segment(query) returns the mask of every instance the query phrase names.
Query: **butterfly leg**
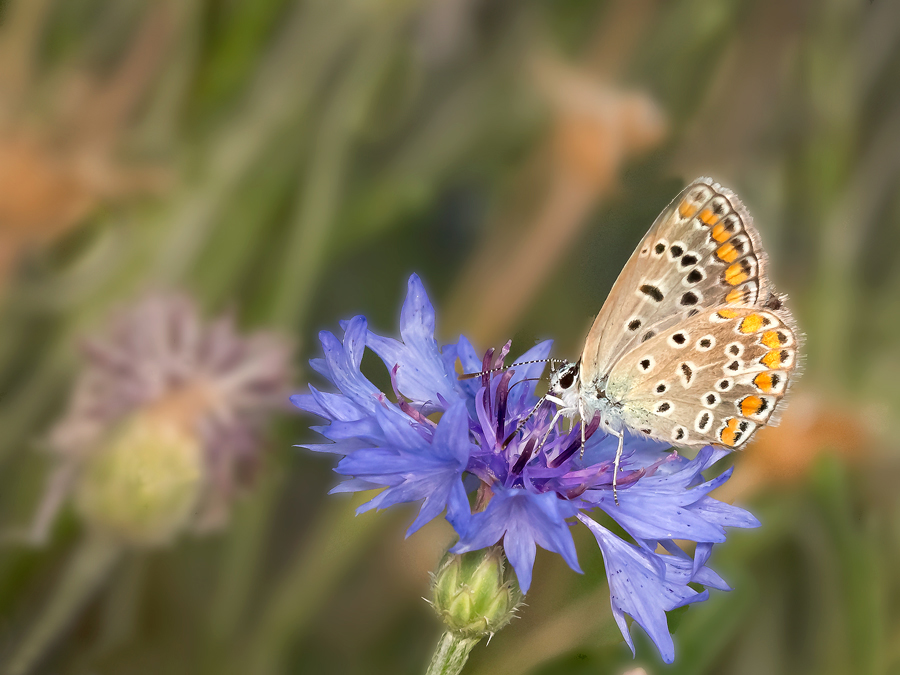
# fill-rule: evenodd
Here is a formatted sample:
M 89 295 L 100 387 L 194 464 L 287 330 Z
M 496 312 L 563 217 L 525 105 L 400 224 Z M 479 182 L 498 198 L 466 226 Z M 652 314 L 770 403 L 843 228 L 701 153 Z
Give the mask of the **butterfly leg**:
M 564 415 L 565 411 L 561 409 L 558 409 L 555 414 L 550 424 L 547 428 L 547 431 L 541 440 L 541 441 L 535 450 L 533 455 L 538 455 L 543 447 L 547 439 L 557 423 L 560 417 Z
M 617 490 L 617 476 L 621 457 L 623 452 L 624 436 L 624 432 L 621 431 L 617 432 L 611 432 L 618 437 L 618 444 L 614 464 L 613 486 L 614 500 L 616 505 L 619 506 Z
M 585 451 L 585 445 L 586 441 L 585 434 L 585 427 L 586 421 L 584 411 L 583 401 L 579 396 L 579 401 L 578 405 L 579 409 L 580 425 L 581 441 L 580 454 L 580 459 L 584 460 L 583 459 Z

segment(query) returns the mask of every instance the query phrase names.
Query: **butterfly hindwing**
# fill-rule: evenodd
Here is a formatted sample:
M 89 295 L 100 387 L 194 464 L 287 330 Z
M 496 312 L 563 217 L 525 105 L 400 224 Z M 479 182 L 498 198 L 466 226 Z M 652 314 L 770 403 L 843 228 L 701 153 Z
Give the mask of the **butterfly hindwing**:
M 606 393 L 624 424 L 658 439 L 682 446 L 700 446 L 713 443 L 732 448 L 742 447 L 758 429 L 770 422 L 785 394 L 797 367 L 799 340 L 791 315 L 784 309 L 774 310 L 757 307 L 724 305 L 698 314 L 637 345 L 618 360 L 609 376 Z
M 671 326 L 692 316 L 700 310 L 723 305 L 752 306 L 769 293 L 765 275 L 766 259 L 751 218 L 739 199 L 730 191 L 707 178 L 700 178 L 684 189 L 658 217 L 625 266 L 591 328 L 582 356 L 582 377 L 588 382 L 602 380 L 622 354 Z

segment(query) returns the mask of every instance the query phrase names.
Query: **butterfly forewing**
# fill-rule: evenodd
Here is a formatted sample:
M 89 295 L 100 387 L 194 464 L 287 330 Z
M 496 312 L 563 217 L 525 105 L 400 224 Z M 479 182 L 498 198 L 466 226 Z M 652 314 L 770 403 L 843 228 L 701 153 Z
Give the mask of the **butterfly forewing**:
M 609 376 L 606 393 L 625 425 L 676 445 L 699 446 L 714 443 L 735 449 L 743 446 L 759 428 L 769 423 L 788 387 L 797 365 L 798 338 L 791 315 L 784 308 L 777 311 L 760 307 L 724 305 L 710 310 L 705 310 L 637 345 L 616 362 Z
M 704 309 L 723 305 L 751 306 L 768 294 L 765 272 L 766 263 L 758 235 L 746 210 L 733 193 L 707 178 L 700 178 L 684 189 L 658 217 L 627 263 L 595 321 L 586 342 L 581 363 L 582 378 L 587 382 L 601 381 L 623 353 Z

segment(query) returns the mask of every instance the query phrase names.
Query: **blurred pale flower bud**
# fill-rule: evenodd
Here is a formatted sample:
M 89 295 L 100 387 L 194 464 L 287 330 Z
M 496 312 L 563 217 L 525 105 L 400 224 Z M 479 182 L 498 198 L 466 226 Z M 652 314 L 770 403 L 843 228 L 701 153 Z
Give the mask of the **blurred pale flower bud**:
M 185 529 L 203 530 L 226 524 L 234 494 L 252 480 L 262 450 L 258 435 L 269 413 L 283 406 L 290 383 L 290 351 L 287 341 L 266 332 L 239 335 L 230 316 L 204 323 L 191 299 L 183 295 L 150 296 L 114 317 L 105 331 L 85 345 L 86 360 L 68 410 L 49 436 L 51 447 L 61 460 L 35 524 L 32 539 L 42 540 L 63 497 L 74 491 L 78 509 L 91 526 L 131 544 L 150 545 L 166 543 Z
M 78 483 L 75 496 L 77 508 L 88 523 L 99 531 L 131 544 L 150 545 L 167 543 L 186 525 L 194 514 L 201 493 L 204 477 L 203 450 L 197 436 L 159 416 L 140 414 L 118 426 L 86 461 Z
M 501 547 L 498 545 L 462 554 L 447 554 L 433 577 L 432 594 L 432 604 L 450 631 L 466 637 L 480 637 L 491 636 L 510 621 L 522 599 L 522 595 L 514 573 L 508 564 Z

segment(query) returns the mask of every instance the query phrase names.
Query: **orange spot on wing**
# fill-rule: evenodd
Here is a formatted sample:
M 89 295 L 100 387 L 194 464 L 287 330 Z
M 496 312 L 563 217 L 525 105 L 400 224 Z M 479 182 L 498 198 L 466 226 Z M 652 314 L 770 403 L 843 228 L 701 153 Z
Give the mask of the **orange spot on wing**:
M 761 391 L 764 393 L 771 393 L 774 388 L 773 374 L 770 372 L 763 372 L 756 375 L 753 381 L 754 385 Z
M 764 317 L 758 314 L 750 314 L 743 319 L 739 327 L 740 332 L 745 333 L 743 334 L 755 333 L 764 327 L 765 321 Z
M 732 286 L 736 286 L 746 281 L 749 277 L 744 264 L 740 262 L 733 264 L 726 269 L 725 274 L 725 282 Z
M 746 297 L 746 290 L 732 289 L 726 296 L 726 304 L 741 304 L 745 301 Z
M 722 309 L 717 312 L 717 316 L 723 319 L 731 319 L 735 318 L 740 314 L 736 310 L 728 309 Z
M 771 369 L 782 368 L 789 355 L 789 351 L 775 349 L 765 354 L 759 362 Z
M 775 349 L 781 346 L 786 341 L 781 339 L 785 336 L 780 331 L 774 330 L 769 330 L 762 335 L 761 344 L 771 349 Z
M 737 259 L 739 254 L 736 248 L 730 243 L 725 243 L 717 249 L 716 253 L 717 257 L 725 262 L 730 263 Z
M 740 402 L 740 408 L 742 416 L 749 417 L 758 414 L 763 406 L 763 399 L 754 395 L 743 398 Z
M 679 213 L 682 218 L 692 218 L 696 213 L 698 209 L 697 205 L 685 199 L 679 206 Z
M 738 428 L 738 418 L 729 418 L 726 423 L 726 426 L 720 431 L 720 439 L 725 446 L 734 447 L 742 434 Z
M 726 241 L 731 238 L 731 234 L 726 228 L 725 224 L 719 223 L 714 226 L 711 233 L 712 238 L 716 240 L 717 242 L 722 243 Z
M 708 226 L 717 224 L 720 218 L 714 214 L 710 209 L 706 208 L 701 211 L 699 218 L 704 224 Z

